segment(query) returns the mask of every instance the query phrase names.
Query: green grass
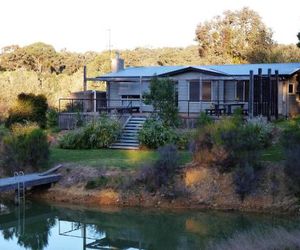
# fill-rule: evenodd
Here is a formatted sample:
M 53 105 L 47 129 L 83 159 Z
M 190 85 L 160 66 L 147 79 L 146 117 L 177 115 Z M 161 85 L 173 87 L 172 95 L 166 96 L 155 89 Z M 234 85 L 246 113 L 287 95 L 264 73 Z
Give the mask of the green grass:
M 273 122 L 273 124 L 279 128 L 284 129 L 288 128 L 288 127 L 293 125 L 300 124 L 300 116 L 298 116 L 293 118 L 287 119 L 280 119 L 276 121 Z
M 263 161 L 274 162 L 279 162 L 283 160 L 284 160 L 284 156 L 283 149 L 280 144 L 276 144 L 266 149 L 262 152 L 262 159 Z
M 98 167 L 116 168 L 125 169 L 134 169 L 144 164 L 153 162 L 158 159 L 158 154 L 156 151 L 146 150 L 122 150 L 108 149 L 86 150 L 72 150 L 56 148 L 50 148 L 50 166 L 52 166 L 61 163 L 72 163 L 85 166 Z M 187 151 L 179 151 L 180 159 L 180 163 L 183 164 L 191 161 L 191 154 Z

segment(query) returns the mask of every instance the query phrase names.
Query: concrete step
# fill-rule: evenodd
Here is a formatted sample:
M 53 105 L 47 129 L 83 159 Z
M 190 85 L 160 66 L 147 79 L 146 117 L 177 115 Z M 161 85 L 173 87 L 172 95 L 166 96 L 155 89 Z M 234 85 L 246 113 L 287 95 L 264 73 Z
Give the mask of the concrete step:
M 135 147 L 139 147 L 139 144 L 137 143 L 125 143 L 117 142 L 115 143 L 114 143 L 110 146 L 123 146 L 126 147 L 124 146 Z
M 135 122 L 144 122 L 147 120 L 143 118 L 131 118 L 130 121 Z
M 130 124 L 128 124 L 123 128 L 127 129 L 125 128 L 130 128 L 130 129 L 134 128 L 136 129 L 140 129 L 144 126 L 142 125 L 138 125 L 132 124 L 134 125 Z
M 123 134 L 125 133 L 121 134 L 118 138 L 136 138 L 137 139 L 138 138 L 138 134 Z
M 121 149 L 139 149 L 138 132 L 142 129 L 143 125 L 147 118 L 145 117 L 131 117 L 123 129 L 121 134 L 118 139 L 115 143 L 111 144 L 110 148 Z
M 140 147 L 126 146 L 113 146 L 113 145 L 109 147 L 112 149 L 116 149 L 131 150 L 138 150 L 139 148 Z
M 130 143 L 139 144 L 139 141 L 136 139 L 127 139 L 121 138 L 115 143 L 120 143 L 124 144 L 125 142 L 125 144 Z
M 140 129 L 134 128 L 128 127 L 130 128 L 125 127 L 123 130 L 123 132 L 129 132 L 136 131 L 136 132 Z

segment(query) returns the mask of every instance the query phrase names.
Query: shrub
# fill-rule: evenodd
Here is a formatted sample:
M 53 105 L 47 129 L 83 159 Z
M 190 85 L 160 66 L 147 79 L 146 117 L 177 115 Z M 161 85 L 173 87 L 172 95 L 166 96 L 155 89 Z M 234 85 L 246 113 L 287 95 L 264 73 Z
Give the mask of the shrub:
M 189 148 L 191 142 L 193 141 L 195 136 L 195 132 L 190 130 L 188 131 L 184 131 L 176 130 L 175 133 L 174 137 L 173 142 L 177 147 L 179 149 L 188 149 L 188 146 Z
M 9 173 L 10 174 L 17 170 L 25 170 L 27 166 L 36 169 L 46 165 L 48 161 L 49 155 L 49 145 L 47 141 L 47 137 L 43 130 L 42 130 L 35 124 L 16 124 L 12 126 L 12 130 L 10 134 L 6 135 L 3 139 L 3 146 L 0 153 L 2 160 L 2 164 Z
M 248 119 L 248 123 L 253 125 L 256 126 L 257 131 L 256 133 L 264 148 L 266 148 L 272 145 L 272 143 L 278 133 L 276 132 L 278 132 L 275 126 L 262 117 L 256 117 L 249 120 Z
M 240 124 L 236 122 L 236 118 L 229 119 L 225 119 L 216 123 L 207 125 L 201 132 L 200 130 L 196 143 L 196 147 L 194 155 L 194 160 L 198 161 L 198 162 L 207 166 L 217 167 L 222 172 L 230 171 L 239 165 L 241 162 L 246 161 L 252 164 L 253 167 L 258 167 L 259 163 L 260 153 L 262 149 L 262 144 L 257 135 L 257 127 L 251 124 Z
M 239 195 L 241 200 L 243 201 L 246 196 L 247 195 L 251 193 L 254 187 L 255 180 L 256 180 L 255 176 L 256 176 L 254 168 L 246 162 L 244 164 L 236 169 L 233 176 L 233 180 L 235 185 L 235 190 L 238 195 Z
M 198 118 L 197 117 L 196 126 L 197 128 L 201 128 L 205 127 L 205 126 L 213 123 L 213 119 L 204 112 L 201 112 Z
M 300 197 L 300 166 L 299 162 L 300 148 L 300 130 L 299 125 L 295 124 L 293 124 L 283 131 L 280 140 L 284 150 L 286 160 L 285 161 L 285 169 L 284 167 L 285 174 L 287 178 L 287 185 L 291 191 L 292 192 L 297 196 Z
M 126 178 L 123 176 L 118 175 L 115 175 L 111 176 L 101 176 L 87 182 L 85 186 L 86 189 L 106 188 L 110 188 L 115 189 L 122 188 L 125 182 L 126 182 Z
M 176 102 L 175 83 L 170 79 L 161 79 L 155 76 L 150 83 L 150 89 L 149 93 L 144 93 L 145 103 L 152 105 L 155 112 L 157 112 L 159 117 L 162 121 L 165 126 L 170 126 L 175 127 L 179 125 L 178 107 L 176 105 L 175 100 Z
M 257 135 L 257 127 L 250 124 L 245 124 L 245 125 L 234 128 L 223 132 L 221 135 L 222 144 L 228 153 L 229 159 L 233 166 L 232 167 L 239 165 L 244 162 L 249 162 L 255 168 L 259 167 L 259 160 L 261 155 L 261 151 L 263 148 L 263 144 L 260 139 Z
M 173 179 L 175 175 L 179 168 L 178 159 L 179 159 L 177 150 L 176 146 L 170 144 L 159 148 L 158 151 L 159 157 L 157 161 L 155 162 L 153 166 L 144 166 L 141 170 L 138 178 L 138 182 L 143 183 L 145 186 L 146 190 L 152 192 L 157 190 L 162 187 L 169 188 L 169 185 L 172 185 Z
M 43 95 L 38 95 L 22 93 L 18 95 L 18 98 L 15 104 L 9 111 L 9 115 L 6 121 L 6 126 L 9 128 L 12 124 L 17 123 L 36 122 L 41 128 L 45 128 L 47 119 L 46 118 L 46 112 L 48 108 L 47 100 L 45 96 Z
M 98 121 L 89 123 L 85 126 L 81 128 L 77 129 L 66 134 L 59 138 L 59 147 L 67 149 L 81 149 L 102 148 L 107 147 L 116 140 L 119 134 L 120 134 L 121 128 L 120 124 L 117 120 L 111 119 L 106 116 L 101 116 Z
M 58 113 L 57 109 L 53 108 L 49 108 L 51 109 L 48 109 L 46 114 L 47 122 L 47 128 L 49 128 L 54 129 L 58 127 Z
M 290 190 L 298 197 L 300 197 L 300 165 L 299 161 L 300 149 L 300 142 L 299 144 L 294 146 L 293 148 L 285 149 L 285 153 L 286 157 L 284 172 L 287 177 L 287 185 Z
M 261 152 L 263 148 L 264 144 L 258 135 L 261 132 L 259 127 L 250 123 L 241 122 L 237 117 L 234 117 L 229 119 L 224 119 L 215 123 L 206 125 L 199 133 L 195 144 L 194 160 L 202 166 L 209 167 L 213 167 L 217 169 L 221 172 L 233 172 L 234 176 L 234 182 L 236 190 L 242 200 L 252 191 L 254 184 L 255 176 L 261 165 L 260 160 Z
M 145 123 L 143 127 L 140 131 L 138 137 L 141 144 L 149 148 L 154 149 L 172 142 L 175 140 L 175 132 L 171 128 L 165 127 L 161 121 L 152 119 L 148 119 Z

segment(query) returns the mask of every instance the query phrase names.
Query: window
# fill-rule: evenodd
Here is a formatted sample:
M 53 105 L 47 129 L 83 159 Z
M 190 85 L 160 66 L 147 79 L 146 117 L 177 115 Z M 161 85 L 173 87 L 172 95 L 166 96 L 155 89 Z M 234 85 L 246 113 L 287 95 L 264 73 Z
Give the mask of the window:
M 196 81 L 190 81 L 189 84 L 189 99 L 190 101 L 199 102 L 200 100 L 200 83 L 197 79 Z
M 140 95 L 122 95 L 122 99 L 140 99 Z
M 175 101 L 174 99 L 176 107 L 178 107 L 178 83 L 176 80 L 174 83 L 175 97 Z
M 211 82 L 209 81 L 203 81 L 202 84 L 202 100 L 205 101 L 211 101 Z
M 238 101 L 248 101 L 249 97 L 249 81 L 237 81 L 236 92 L 236 97 Z
M 293 94 L 294 92 L 294 85 L 293 84 L 289 84 L 288 87 L 288 92 L 289 94 Z
M 244 82 L 242 81 L 237 81 L 236 93 L 236 97 L 238 101 L 243 101 L 244 97 Z

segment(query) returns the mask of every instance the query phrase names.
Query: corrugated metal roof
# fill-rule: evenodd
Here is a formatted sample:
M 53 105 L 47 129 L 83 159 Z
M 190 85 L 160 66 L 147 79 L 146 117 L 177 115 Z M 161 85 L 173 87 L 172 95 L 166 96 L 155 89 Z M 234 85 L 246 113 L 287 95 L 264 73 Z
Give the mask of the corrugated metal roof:
M 175 73 L 177 71 L 181 72 L 185 70 L 191 70 L 194 68 L 197 70 L 202 70 L 210 72 L 216 74 L 220 74 L 234 76 L 238 76 L 249 75 L 250 70 L 253 70 L 256 75 L 260 67 L 263 74 L 267 74 L 269 68 L 272 70 L 272 74 L 274 74 L 275 70 L 279 70 L 279 75 L 290 75 L 300 70 L 300 62 L 298 63 L 283 63 L 261 64 L 245 64 L 223 65 L 214 65 L 192 66 L 160 66 L 138 67 L 129 67 L 125 69 L 118 72 L 107 74 L 96 78 L 124 78 L 129 77 L 151 77 L 155 75 L 159 76 L 164 75 Z
M 262 70 L 262 74 L 266 74 L 268 73 L 268 69 L 272 69 L 272 74 L 274 74 L 275 70 L 278 70 L 280 75 L 290 75 L 294 73 L 299 70 L 300 70 L 300 63 L 273 63 L 271 64 L 249 64 L 229 65 L 214 65 L 208 66 L 206 67 L 224 72 L 230 75 L 249 75 L 250 70 L 254 70 L 254 74 L 258 74 L 258 69 L 261 68 Z

